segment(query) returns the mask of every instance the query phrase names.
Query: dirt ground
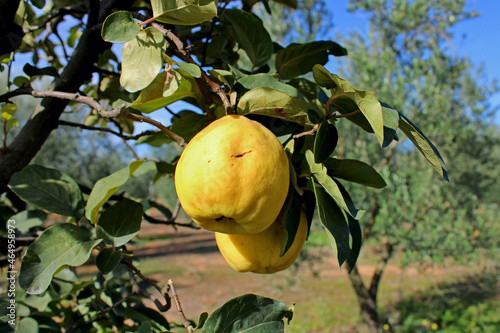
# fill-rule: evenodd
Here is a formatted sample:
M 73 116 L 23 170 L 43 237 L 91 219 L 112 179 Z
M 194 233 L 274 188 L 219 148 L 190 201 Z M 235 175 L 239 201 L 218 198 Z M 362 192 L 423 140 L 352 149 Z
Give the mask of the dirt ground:
M 349 326 L 354 325 L 353 318 L 357 318 L 357 307 L 354 293 L 351 289 L 346 271 L 338 268 L 330 249 L 325 249 L 321 261 L 315 261 L 294 267 L 282 272 L 270 275 L 263 275 L 251 273 L 237 273 L 229 267 L 219 252 L 212 232 L 184 228 L 180 228 L 176 232 L 172 226 L 151 224 L 144 222 L 136 245 L 128 248 L 141 258 L 139 267 L 145 275 L 158 281 L 163 287 L 169 279 L 173 280 L 183 308 L 188 318 L 197 321 L 198 316 L 203 312 L 211 313 L 229 299 L 247 293 L 257 294 L 279 300 L 290 306 L 295 305 L 294 321 L 320 321 L 324 320 L 320 312 L 317 319 L 313 318 L 318 310 L 312 312 L 312 308 L 323 302 L 331 308 L 324 310 L 333 316 L 331 320 Z M 389 265 L 384 274 L 383 284 L 380 288 L 386 297 L 391 298 L 391 303 L 422 288 L 422 283 L 414 283 L 415 279 L 423 280 L 426 287 L 436 286 L 445 275 L 450 276 L 450 269 L 434 269 L 421 272 L 414 268 L 407 268 L 403 270 L 397 266 Z M 362 261 L 358 268 L 361 274 L 368 279 L 375 270 L 375 265 Z M 181 319 L 175 310 L 171 310 L 166 313 L 168 321 L 177 322 Z M 457 275 L 462 274 L 465 268 L 453 267 Z M 307 332 L 328 332 L 313 329 Z M 349 307 L 350 315 L 346 314 L 345 306 Z M 383 297 L 379 302 L 384 303 Z

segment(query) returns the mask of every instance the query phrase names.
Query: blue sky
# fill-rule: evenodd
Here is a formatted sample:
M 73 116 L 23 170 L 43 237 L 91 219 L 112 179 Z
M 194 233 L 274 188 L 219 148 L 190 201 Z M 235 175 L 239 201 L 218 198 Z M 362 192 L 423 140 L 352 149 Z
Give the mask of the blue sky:
M 454 35 L 452 43 L 454 47 L 452 50 L 456 55 L 469 57 L 474 65 L 479 66 L 483 63 L 488 80 L 496 79 L 500 81 L 500 19 L 498 15 L 500 12 L 500 0 L 473 0 L 468 2 L 466 9 L 479 12 L 480 16 L 476 18 L 458 23 L 452 31 Z M 368 30 L 368 14 L 359 11 L 352 13 L 347 11 L 349 0 L 335 0 L 330 2 L 331 8 L 333 15 L 334 31 L 343 34 L 356 29 L 362 32 Z M 500 93 L 496 93 L 490 100 L 493 105 L 500 105 Z M 497 116 L 497 123 L 500 123 L 500 116 Z

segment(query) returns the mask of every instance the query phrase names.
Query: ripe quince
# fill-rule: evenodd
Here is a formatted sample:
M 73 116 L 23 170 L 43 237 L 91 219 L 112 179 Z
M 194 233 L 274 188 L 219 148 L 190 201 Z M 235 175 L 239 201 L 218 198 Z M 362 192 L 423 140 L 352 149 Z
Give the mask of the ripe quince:
M 177 164 L 175 174 L 175 184 L 178 197 L 184 210 L 202 228 L 217 232 L 234 234 L 257 233 L 268 228 L 278 216 L 286 198 L 289 185 L 289 162 L 283 147 L 275 135 L 260 123 L 238 115 L 227 115 L 213 122 L 197 134 L 189 143 L 183 152 Z
M 307 217 L 304 211 L 302 211 L 299 225 L 296 236 L 292 245 L 284 255 L 280 258 L 281 244 L 284 231 L 282 227 L 283 214 L 280 214 L 274 223 L 267 229 L 262 232 L 254 234 L 235 235 L 215 233 L 217 244 L 221 253 L 229 265 L 235 270 L 239 272 L 245 272 L 250 271 L 256 273 L 268 274 L 277 272 L 288 268 L 297 258 L 301 251 L 307 237 L 308 229 Z

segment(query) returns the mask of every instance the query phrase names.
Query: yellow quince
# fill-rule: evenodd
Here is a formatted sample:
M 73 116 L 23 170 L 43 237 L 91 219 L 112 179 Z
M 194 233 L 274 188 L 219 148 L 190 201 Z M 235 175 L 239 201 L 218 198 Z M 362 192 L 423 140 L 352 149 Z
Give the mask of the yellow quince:
M 184 210 L 202 228 L 217 232 L 234 234 L 257 233 L 268 228 L 278 216 L 287 195 L 289 184 L 289 162 L 283 147 L 275 135 L 260 123 L 238 115 L 229 115 L 216 120 L 197 134 L 189 143 L 183 152 L 177 164 L 175 174 L 175 184 L 178 197 Z
M 239 272 L 246 272 L 250 271 L 256 273 L 268 274 L 277 272 L 288 268 L 297 258 L 301 251 L 307 237 L 308 229 L 306 214 L 302 211 L 299 225 L 296 236 L 292 245 L 284 255 L 280 258 L 281 244 L 284 231 L 282 227 L 283 214 L 280 214 L 274 223 L 267 229 L 262 232 L 254 234 L 235 235 L 215 233 L 217 244 L 221 253 L 229 265 L 235 270 Z

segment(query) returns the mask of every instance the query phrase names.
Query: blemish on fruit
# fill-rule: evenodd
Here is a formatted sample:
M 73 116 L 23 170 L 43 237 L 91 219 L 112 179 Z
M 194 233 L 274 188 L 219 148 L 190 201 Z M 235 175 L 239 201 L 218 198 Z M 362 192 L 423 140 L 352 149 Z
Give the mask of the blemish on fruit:
M 279 115 L 284 115 L 283 108 L 275 108 L 274 111 L 276 113 Z
M 208 163 L 212 162 L 210 161 L 212 160 L 208 160 Z
M 222 216 L 218 218 L 215 218 L 215 221 L 218 222 L 219 222 L 224 219 L 224 216 Z
M 252 150 L 236 155 L 231 155 L 231 157 L 239 158 L 242 157 L 247 154 L 252 152 Z

